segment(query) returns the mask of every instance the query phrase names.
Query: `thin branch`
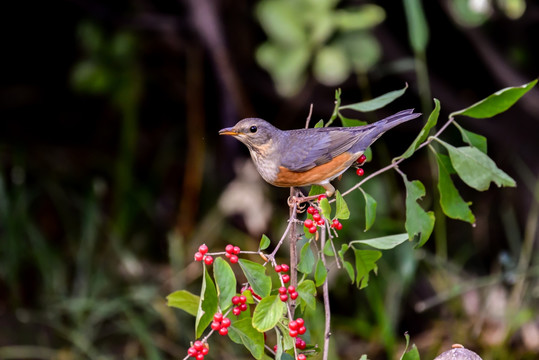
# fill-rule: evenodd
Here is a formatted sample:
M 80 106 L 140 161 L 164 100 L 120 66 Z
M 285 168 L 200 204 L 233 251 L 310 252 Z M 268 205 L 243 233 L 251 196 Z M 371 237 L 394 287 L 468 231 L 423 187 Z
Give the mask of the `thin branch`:
M 323 296 L 324 310 L 325 320 L 324 339 L 323 356 L 323 360 L 327 360 L 329 353 L 329 342 L 331 334 L 330 330 L 331 318 L 331 312 L 330 308 L 328 279 L 327 276 L 323 284 Z M 326 232 L 324 227 L 321 232 L 321 244 L 322 250 L 320 254 L 322 262 L 327 271 L 329 271 L 326 262 L 325 256 L 323 250 L 325 245 L 326 237 Z
M 309 125 L 311 118 L 313 110 L 313 105 L 311 102 L 310 107 L 310 108 L 308 116 L 306 120 L 306 123 L 305 128 L 308 128 L 309 126 Z

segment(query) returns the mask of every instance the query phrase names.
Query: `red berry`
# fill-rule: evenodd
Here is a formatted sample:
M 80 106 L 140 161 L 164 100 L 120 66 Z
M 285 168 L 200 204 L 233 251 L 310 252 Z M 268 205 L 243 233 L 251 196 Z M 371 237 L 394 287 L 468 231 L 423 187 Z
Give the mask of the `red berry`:
M 196 356 L 196 359 L 198 360 L 202 360 L 204 359 L 204 355 L 202 353 L 198 353 Z
M 233 254 L 234 255 L 231 255 L 229 259 L 232 264 L 234 264 L 238 262 L 239 260 L 238 256 Z
M 198 340 L 193 343 L 193 347 L 198 351 L 201 351 L 204 346 L 203 342 L 199 340 Z
M 215 320 L 213 321 L 221 322 L 223 318 L 223 314 L 219 312 L 218 312 L 216 314 L 215 312 L 213 319 Z
M 302 318 L 297 318 L 296 321 L 297 323 L 300 327 L 304 325 L 304 319 Z
M 243 303 L 244 304 L 240 304 L 239 307 L 240 311 L 242 311 L 242 312 L 247 310 L 247 304 Z
M 194 357 L 197 355 L 198 351 L 192 346 L 190 347 L 189 347 L 187 352 L 189 356 Z
M 276 272 L 281 272 L 282 270 L 282 269 L 281 265 L 276 265 L 274 269 Z
M 273 348 L 274 352 L 277 352 L 278 347 L 277 343 L 276 346 L 275 344 Z
M 234 246 L 233 248 L 233 252 L 234 254 L 238 254 L 242 251 L 241 250 L 239 246 Z
M 246 304 L 247 299 L 245 295 L 241 295 L 240 297 L 239 295 L 240 303 L 242 304 Z
M 299 327 L 297 331 L 298 331 L 299 334 L 304 334 L 306 331 L 306 327 L 304 326 L 300 326 L 302 327 Z
M 358 168 L 356 171 L 356 174 L 359 176 L 363 176 L 364 174 L 364 170 L 362 168 Z
M 291 293 L 290 292 L 290 297 L 292 300 L 296 300 L 299 294 L 297 293 L 299 292 L 295 292 L 295 291 Z
M 211 325 L 211 329 L 217 331 L 221 328 L 221 323 L 218 321 L 213 321 Z
M 232 254 L 233 252 L 234 246 L 230 244 L 228 244 L 225 248 L 226 253 Z
M 226 336 L 228 333 L 228 328 L 226 327 L 221 327 L 223 328 L 219 329 L 219 334 L 223 336 Z
M 221 324 L 221 326 L 225 327 L 229 327 L 231 324 L 231 320 L 228 318 L 223 318 Z
M 282 279 L 284 283 L 288 283 L 290 280 L 290 276 L 286 274 L 283 274 L 282 277 Z
M 325 222 L 324 219 L 321 219 L 317 221 L 317 224 L 320 226 L 324 225 Z
M 233 304 L 236 305 L 240 304 L 240 297 L 238 296 L 233 296 L 231 301 L 232 301 Z
M 291 293 L 295 292 L 295 287 L 291 285 L 287 288 L 287 290 L 290 294 Z
M 225 256 L 228 258 L 232 257 L 231 256 L 231 254 L 227 252 L 226 254 L 225 252 Z
M 208 252 L 208 246 L 205 244 L 203 244 L 199 246 L 198 251 L 202 254 L 204 255 L 205 254 Z
M 338 230 L 342 230 L 343 226 L 342 223 L 339 222 L 336 226 L 335 224 L 335 229 Z
M 306 348 L 306 342 L 302 339 L 300 337 L 296 337 L 296 348 L 302 350 Z
M 282 270 L 284 272 L 288 272 L 289 270 L 289 266 L 286 264 L 281 264 Z
M 308 228 L 309 228 L 313 225 L 313 221 L 310 219 L 306 219 L 304 222 L 304 226 Z
M 309 233 L 313 234 L 316 233 L 317 229 L 318 229 L 316 225 L 313 225 L 308 229 Z
M 204 255 L 202 253 L 198 252 L 197 251 L 194 255 L 194 260 L 197 261 L 202 261 L 204 257 Z
M 296 330 L 289 330 L 289 335 L 292 337 L 296 337 L 298 335 L 298 331 Z
M 357 162 L 360 164 L 363 164 L 366 160 L 366 156 L 363 154 L 358 158 Z
M 298 354 L 297 360 L 306 360 L 306 355 L 302 354 Z
M 307 213 L 312 215 L 313 214 L 317 212 L 317 209 L 312 206 L 309 206 L 307 209 Z
M 203 355 L 207 355 L 209 352 L 209 348 L 208 348 L 205 346 L 201 351 L 201 352 Z
M 278 289 L 279 294 L 281 294 L 282 295 L 287 293 L 287 288 L 283 286 Z
M 241 314 L 241 310 L 240 307 L 234 307 L 232 310 L 234 315 L 239 316 Z
M 206 265 L 211 265 L 213 262 L 213 257 L 209 255 L 208 255 L 204 257 L 204 261 Z
M 325 198 L 326 198 L 328 197 L 324 194 L 322 194 L 318 196 L 318 201 L 320 201 Z
M 289 322 L 289 329 L 292 330 L 298 330 L 298 325 L 296 321 L 294 320 L 293 320 Z
M 315 221 L 319 221 L 321 219 L 321 215 L 318 213 L 314 214 L 313 215 L 313 220 Z
M 282 294 L 279 296 L 281 301 L 286 302 L 288 299 L 288 295 L 286 294 Z
M 335 225 L 337 225 L 339 222 L 340 221 L 336 218 L 332 220 L 332 224 Z

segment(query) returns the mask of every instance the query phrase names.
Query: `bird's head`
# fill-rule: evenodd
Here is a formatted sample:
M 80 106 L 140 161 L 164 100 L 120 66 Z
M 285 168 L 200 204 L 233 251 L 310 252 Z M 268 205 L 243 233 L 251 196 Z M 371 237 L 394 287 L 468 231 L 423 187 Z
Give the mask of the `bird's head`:
M 240 121 L 232 127 L 221 129 L 219 132 L 220 135 L 229 135 L 234 137 L 248 146 L 251 150 L 260 148 L 269 143 L 272 139 L 281 130 L 279 130 L 269 123 L 262 119 L 256 118 L 247 118 Z

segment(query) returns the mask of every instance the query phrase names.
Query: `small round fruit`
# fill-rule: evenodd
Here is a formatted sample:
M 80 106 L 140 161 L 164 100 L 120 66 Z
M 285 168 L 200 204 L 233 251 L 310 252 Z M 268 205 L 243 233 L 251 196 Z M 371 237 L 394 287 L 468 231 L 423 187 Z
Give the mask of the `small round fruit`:
M 280 294 L 279 297 L 281 301 L 286 302 L 288 299 L 288 295 L 286 294 Z
M 304 325 L 304 319 L 302 318 L 298 318 L 295 320 L 300 327 Z
M 199 350 L 197 350 L 192 346 L 190 347 L 189 348 L 187 352 L 190 357 L 195 357 L 197 355 L 198 351 Z
M 336 226 L 335 224 L 335 229 L 338 230 L 342 230 L 343 226 L 342 223 L 339 222 Z
M 309 233 L 313 234 L 316 233 L 317 229 L 317 226 L 315 225 L 313 225 L 308 229 Z
M 276 265 L 274 268 L 275 271 L 279 273 L 280 271 L 281 273 L 282 269 L 281 265 Z
M 228 329 L 227 327 L 223 327 L 219 330 L 219 334 L 223 336 L 226 336 L 228 333 Z
M 286 274 L 284 274 L 283 276 L 282 274 L 282 279 L 284 283 L 288 283 L 290 280 L 290 276 Z
M 296 321 L 294 320 L 293 320 L 289 322 L 289 329 L 292 330 L 298 330 L 298 325 Z
M 209 255 L 208 255 L 204 257 L 204 261 L 206 265 L 212 265 L 213 261 L 213 257 Z
M 245 295 L 240 295 L 239 298 L 241 304 L 246 304 L 247 299 Z
M 201 352 L 197 354 L 196 357 L 197 360 L 203 360 L 205 356 L 201 353 Z
M 284 272 L 288 272 L 289 270 L 289 266 L 286 264 L 281 264 L 282 270 Z
M 242 312 L 247 310 L 247 304 L 245 303 L 243 303 L 239 305 L 240 312 L 241 310 Z
M 304 326 L 302 326 L 297 329 L 298 333 L 302 335 L 303 334 L 306 332 L 306 327 Z
M 203 355 L 207 355 L 209 352 L 209 348 L 205 346 L 201 351 L 201 352 Z
M 322 218 L 318 220 L 317 223 L 319 226 L 325 225 L 324 224 L 325 222 L 323 218 Z
M 296 290 L 294 286 L 290 285 L 287 289 L 288 292 L 291 293 L 295 292 L 295 290 Z
M 314 221 L 318 221 L 322 218 L 320 214 L 318 213 L 317 213 L 313 215 L 313 219 Z
M 193 347 L 198 351 L 201 351 L 204 346 L 203 342 L 199 340 L 197 340 L 193 343 Z
M 242 251 L 241 250 L 239 246 L 234 246 L 233 249 L 233 253 L 237 255 L 238 254 Z
M 199 246 L 198 250 L 201 254 L 205 255 L 208 251 L 209 250 L 207 245 L 205 244 L 203 244 Z
M 296 330 L 289 330 L 289 335 L 292 337 L 296 337 L 298 335 L 298 331 Z
M 320 201 L 325 198 L 326 198 L 328 197 L 324 194 L 322 194 L 318 196 L 318 201 Z
M 213 319 L 215 320 L 213 321 L 221 322 L 223 318 L 223 314 L 219 312 L 218 312 L 216 314 L 215 312 Z
M 366 160 L 366 156 L 363 154 L 358 158 L 357 162 L 361 164 L 363 164 Z
M 229 259 L 232 264 L 234 264 L 238 262 L 239 260 L 238 256 L 234 254 L 232 255 L 231 255 Z
M 278 289 L 279 294 L 281 294 L 282 295 L 287 293 L 287 288 L 283 286 Z
M 312 207 L 314 206 L 309 206 L 307 209 L 307 213 L 312 215 L 313 214 L 317 212 L 316 208 Z
M 238 296 L 233 296 L 231 300 L 233 304 L 233 305 L 237 305 L 240 304 L 240 297 Z
M 296 300 L 299 295 L 298 292 L 292 292 L 291 294 L 290 292 L 290 297 L 292 300 Z
M 228 318 L 223 318 L 221 322 L 221 326 L 224 327 L 229 327 L 231 324 L 231 320 Z
M 304 226 L 308 228 L 310 228 L 313 224 L 313 220 L 309 219 L 306 219 L 304 222 Z
M 232 310 L 233 314 L 237 316 L 239 316 L 241 314 L 241 310 L 240 307 L 234 307 Z
M 306 360 L 306 355 L 302 354 L 299 354 L 297 358 L 297 360 Z
M 221 330 L 219 329 L 222 327 L 220 322 L 218 321 L 213 321 L 211 324 L 211 329 L 215 331 Z
M 198 252 L 197 251 L 194 255 L 194 260 L 197 261 L 202 261 L 204 257 L 204 255 L 202 253 Z
M 359 176 L 363 176 L 364 174 L 364 170 L 362 168 L 358 168 L 356 171 L 356 174 Z
M 230 254 L 233 253 L 234 246 L 231 244 L 229 244 L 225 247 L 225 251 Z

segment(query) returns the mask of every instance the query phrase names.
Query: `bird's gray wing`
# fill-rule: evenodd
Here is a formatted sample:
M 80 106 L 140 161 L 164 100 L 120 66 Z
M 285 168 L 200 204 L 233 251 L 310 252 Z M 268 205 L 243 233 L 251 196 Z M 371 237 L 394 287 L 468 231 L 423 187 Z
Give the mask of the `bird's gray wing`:
M 325 128 L 319 129 L 305 129 L 289 131 L 286 138 L 284 147 L 285 151 L 281 155 L 281 165 L 292 171 L 302 172 L 310 169 L 316 166 L 326 163 L 351 148 L 358 140 L 362 132 L 351 132 L 346 130 Z

